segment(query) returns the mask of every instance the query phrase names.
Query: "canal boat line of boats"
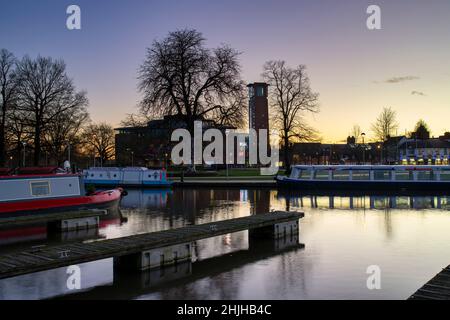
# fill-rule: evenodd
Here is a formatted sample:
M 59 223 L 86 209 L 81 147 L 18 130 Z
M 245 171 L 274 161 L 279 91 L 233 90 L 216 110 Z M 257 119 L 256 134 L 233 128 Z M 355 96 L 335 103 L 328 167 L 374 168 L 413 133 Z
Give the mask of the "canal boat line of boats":
M 283 187 L 298 188 L 314 190 L 321 189 L 332 189 L 359 190 L 363 189 L 398 190 L 402 191 L 409 190 L 434 189 L 441 190 L 450 186 L 450 166 L 409 166 L 397 165 L 393 166 L 383 165 L 305 165 L 297 165 L 292 167 L 291 173 L 289 177 L 278 176 L 276 179 L 278 186 Z

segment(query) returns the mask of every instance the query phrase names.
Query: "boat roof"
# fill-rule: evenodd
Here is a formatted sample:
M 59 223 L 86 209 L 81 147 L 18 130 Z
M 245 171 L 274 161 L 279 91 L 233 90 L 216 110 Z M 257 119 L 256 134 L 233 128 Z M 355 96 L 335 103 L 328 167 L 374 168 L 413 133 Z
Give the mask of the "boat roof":
M 157 170 L 165 170 L 162 168 L 156 168 L 136 167 L 126 167 L 122 168 L 116 167 L 92 167 L 86 170 L 91 171 L 138 171 Z
M 26 167 L 18 168 L 16 172 L 20 175 L 26 175 L 45 174 L 53 174 L 66 172 L 62 169 L 57 166 L 53 166 L 51 167 Z
M 317 170 L 419 170 L 417 171 L 426 170 L 450 170 L 450 166 L 434 165 L 417 165 L 419 166 L 411 165 L 294 165 L 293 168 L 301 169 L 304 170 L 308 170 L 312 169 Z
M 9 175 L 0 175 L 0 180 L 13 179 L 30 179 L 49 178 L 53 178 L 74 177 L 79 177 L 79 175 L 78 174 L 64 173 L 57 173 L 53 174 L 23 174 L 17 175 L 13 174 Z

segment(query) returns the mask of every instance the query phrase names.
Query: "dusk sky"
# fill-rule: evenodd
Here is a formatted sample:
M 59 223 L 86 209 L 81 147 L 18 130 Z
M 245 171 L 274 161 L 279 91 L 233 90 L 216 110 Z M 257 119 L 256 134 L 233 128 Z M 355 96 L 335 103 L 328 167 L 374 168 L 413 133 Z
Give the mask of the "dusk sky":
M 400 124 L 399 133 L 404 133 L 405 129 L 412 130 L 416 121 L 422 117 L 430 126 L 434 135 L 439 135 L 450 128 L 448 121 L 450 117 L 450 0 L 416 1 L 412 0 L 380 1 L 301 1 L 297 0 L 219 1 L 208 0 L 122 1 L 64 1 L 60 0 L 46 1 L 2 1 L 0 8 L 0 47 L 10 50 L 19 58 L 26 54 L 34 57 L 40 55 L 65 59 L 69 73 L 79 89 L 87 90 L 90 103 L 89 110 L 94 121 L 107 121 L 116 126 L 129 113 L 135 112 L 140 96 L 137 90 L 137 70 L 153 40 L 163 38 L 171 31 L 188 27 L 201 31 L 207 39 L 207 47 L 214 47 L 225 42 L 241 52 L 242 78 L 248 82 L 260 81 L 263 63 L 268 60 L 283 59 L 291 65 L 303 64 L 307 66 L 313 90 L 320 93 L 321 113 L 308 117 L 309 123 L 320 131 L 324 142 L 338 142 L 346 138 L 354 124 L 358 124 L 371 137 L 370 125 L 382 109 L 389 106 L 396 110 Z M 74 3 L 81 7 L 82 30 L 71 30 L 66 29 L 66 7 Z M 366 26 L 366 9 L 371 3 L 381 6 L 382 30 L 368 30 Z

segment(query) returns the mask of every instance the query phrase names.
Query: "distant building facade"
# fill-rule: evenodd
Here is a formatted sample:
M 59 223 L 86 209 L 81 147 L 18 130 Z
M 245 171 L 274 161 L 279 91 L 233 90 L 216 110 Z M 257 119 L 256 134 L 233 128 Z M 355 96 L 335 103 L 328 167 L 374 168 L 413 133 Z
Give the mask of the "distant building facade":
M 117 166 L 134 166 L 157 167 L 164 167 L 170 165 L 171 149 L 178 142 L 171 142 L 171 136 L 173 131 L 179 128 L 187 129 L 186 123 L 182 117 L 178 116 L 166 116 L 162 119 L 152 120 L 148 122 L 146 126 L 126 127 L 116 128 L 115 142 L 116 162 Z M 224 134 L 227 129 L 235 129 L 235 127 L 217 125 L 213 120 L 201 120 L 202 122 L 204 131 L 211 128 L 220 129 Z
M 406 139 L 402 140 L 398 147 L 399 153 L 399 159 L 402 164 L 413 164 L 444 165 L 448 165 L 450 162 L 450 139 L 443 137 L 438 138 L 423 139 Z
M 409 165 L 450 165 L 450 133 L 446 133 L 438 138 L 419 139 L 415 139 L 413 134 L 409 137 L 404 136 L 390 137 L 383 143 L 375 143 L 357 144 L 352 136 L 347 139 L 347 143 L 343 144 L 301 143 L 295 143 L 292 148 L 291 155 L 291 164 L 298 164 L 320 165 L 339 164 L 389 164 L 393 165 L 398 164 Z

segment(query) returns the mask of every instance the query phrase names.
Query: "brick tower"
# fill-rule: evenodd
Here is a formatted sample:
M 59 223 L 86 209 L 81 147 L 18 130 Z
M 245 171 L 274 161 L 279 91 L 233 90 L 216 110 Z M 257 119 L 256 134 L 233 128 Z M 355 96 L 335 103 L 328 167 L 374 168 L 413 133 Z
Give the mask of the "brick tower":
M 269 129 L 268 106 L 268 84 L 264 83 L 259 83 L 255 82 L 247 86 L 249 89 L 249 128 L 252 128 L 258 131 L 260 129 Z

